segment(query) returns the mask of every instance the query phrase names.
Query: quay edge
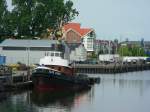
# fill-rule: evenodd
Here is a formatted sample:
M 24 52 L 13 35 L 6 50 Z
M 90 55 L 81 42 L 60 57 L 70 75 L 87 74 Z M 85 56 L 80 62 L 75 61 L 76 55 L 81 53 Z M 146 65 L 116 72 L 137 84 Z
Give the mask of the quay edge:
M 146 70 L 150 70 L 150 65 L 149 63 L 147 64 L 105 64 L 107 65 L 101 64 L 75 64 L 72 66 L 74 69 L 76 73 L 80 73 L 93 74 L 101 74 L 99 73 L 108 74 L 123 73 L 129 72 L 140 71 Z

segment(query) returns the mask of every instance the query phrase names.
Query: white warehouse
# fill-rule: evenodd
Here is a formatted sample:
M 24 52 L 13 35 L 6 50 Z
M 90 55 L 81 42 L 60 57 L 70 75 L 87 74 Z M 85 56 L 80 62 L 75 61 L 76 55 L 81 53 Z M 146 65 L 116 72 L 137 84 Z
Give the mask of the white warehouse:
M 66 52 L 66 44 L 58 44 L 58 41 L 56 40 L 25 40 L 9 39 L 5 39 L 0 45 L 0 55 L 6 56 L 6 64 L 15 64 L 19 62 L 29 65 L 32 64 L 38 64 L 40 59 L 41 58 L 50 53 L 56 51 Z M 65 54 L 65 58 L 70 57 Z M 63 55 L 64 57 L 64 54 L 62 54 Z

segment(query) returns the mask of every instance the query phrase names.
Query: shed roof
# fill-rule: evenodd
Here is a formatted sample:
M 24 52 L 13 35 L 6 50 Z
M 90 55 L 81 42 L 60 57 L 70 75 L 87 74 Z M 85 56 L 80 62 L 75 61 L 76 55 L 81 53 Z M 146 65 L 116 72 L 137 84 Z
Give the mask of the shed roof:
M 55 44 L 59 41 L 55 40 L 23 40 L 19 39 L 21 40 L 17 39 L 7 39 L 3 41 L 0 45 L 0 47 L 51 47 L 53 43 L 54 44 Z

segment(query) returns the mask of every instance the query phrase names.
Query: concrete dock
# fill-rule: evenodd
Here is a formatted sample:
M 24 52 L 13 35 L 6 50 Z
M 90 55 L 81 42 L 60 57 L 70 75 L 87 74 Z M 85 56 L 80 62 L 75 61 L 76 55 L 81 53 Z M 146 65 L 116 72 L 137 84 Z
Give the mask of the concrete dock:
M 27 89 L 32 88 L 33 84 L 32 86 L 32 81 L 30 79 L 30 73 L 29 75 L 27 71 L 12 71 L 11 67 L 5 66 L 0 66 L 0 91 L 6 91 L 19 90 L 17 89 L 21 90 L 19 89 L 23 90 Z
M 75 64 L 72 66 L 74 69 L 76 73 L 89 73 L 96 74 L 100 73 L 107 74 L 122 73 L 129 72 L 137 71 L 150 70 L 150 64 L 118 64 L 112 63 L 110 64 Z

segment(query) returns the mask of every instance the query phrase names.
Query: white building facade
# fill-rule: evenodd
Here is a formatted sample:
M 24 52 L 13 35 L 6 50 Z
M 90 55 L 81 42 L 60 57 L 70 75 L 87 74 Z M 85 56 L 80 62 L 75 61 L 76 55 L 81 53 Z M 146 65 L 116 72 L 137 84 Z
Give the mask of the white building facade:
M 86 35 L 83 37 L 82 36 L 83 40 L 83 43 L 85 48 L 87 52 L 91 52 L 95 51 L 95 41 L 96 37 L 94 31 L 92 31 Z
M 85 61 L 87 58 L 87 53 L 85 47 L 82 45 L 78 46 L 80 47 L 75 48 L 75 50 L 71 51 L 70 55 L 70 59 L 71 63 L 73 61 Z
M 15 64 L 19 62 L 20 62 L 27 65 L 36 64 L 38 64 L 41 58 L 45 56 L 46 55 L 51 54 L 51 52 L 54 52 L 55 48 L 55 44 L 56 46 L 58 42 L 55 40 L 19 40 L 7 39 L 1 43 L 0 46 L 0 54 L 4 56 L 6 56 L 6 64 Z M 64 49 L 61 45 L 60 49 L 56 49 L 59 51 L 65 52 L 65 47 Z

